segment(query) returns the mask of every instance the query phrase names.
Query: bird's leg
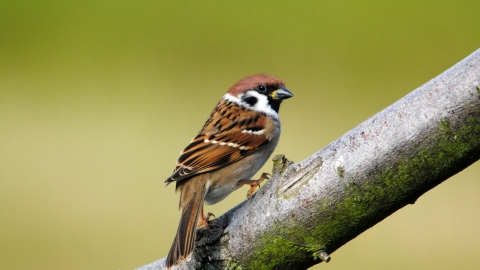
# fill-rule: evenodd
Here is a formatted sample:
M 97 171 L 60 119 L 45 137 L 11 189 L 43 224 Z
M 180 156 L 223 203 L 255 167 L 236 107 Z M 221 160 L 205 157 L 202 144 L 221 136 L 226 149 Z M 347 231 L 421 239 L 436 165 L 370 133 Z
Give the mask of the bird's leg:
M 208 211 L 207 216 L 204 216 L 204 209 L 202 204 L 202 207 L 201 214 L 199 218 L 198 227 L 201 228 L 209 229 L 209 227 L 208 222 L 211 216 L 215 217 L 213 213 L 209 212 Z
M 241 184 L 250 185 L 251 188 L 248 190 L 247 195 L 247 199 L 250 199 L 257 186 L 260 187 L 260 185 L 265 179 L 269 179 L 269 178 L 271 175 L 267 173 L 262 173 L 261 177 L 257 180 L 242 180 L 238 181 L 238 184 Z

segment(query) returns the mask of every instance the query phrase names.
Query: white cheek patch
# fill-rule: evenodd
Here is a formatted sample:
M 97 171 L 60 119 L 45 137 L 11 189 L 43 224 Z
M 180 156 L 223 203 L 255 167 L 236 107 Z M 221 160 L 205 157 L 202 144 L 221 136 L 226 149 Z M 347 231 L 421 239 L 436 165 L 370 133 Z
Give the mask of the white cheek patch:
M 253 107 L 249 104 L 245 102 L 240 98 L 232 96 L 228 93 L 225 94 L 223 98 L 226 100 L 234 103 L 249 109 L 252 110 L 263 113 L 267 115 L 278 119 L 278 113 L 274 110 L 273 110 L 269 104 L 268 99 L 265 95 L 259 93 L 253 90 L 251 90 L 241 94 L 240 95 L 241 98 L 244 95 L 255 97 L 257 101 Z
M 254 97 L 258 100 L 257 101 L 252 108 L 252 106 L 249 107 L 256 111 L 263 111 L 268 108 L 270 108 L 270 106 L 268 102 L 268 98 L 266 96 L 259 93 L 255 91 L 248 91 L 245 93 L 239 95 L 244 95 L 247 97 Z

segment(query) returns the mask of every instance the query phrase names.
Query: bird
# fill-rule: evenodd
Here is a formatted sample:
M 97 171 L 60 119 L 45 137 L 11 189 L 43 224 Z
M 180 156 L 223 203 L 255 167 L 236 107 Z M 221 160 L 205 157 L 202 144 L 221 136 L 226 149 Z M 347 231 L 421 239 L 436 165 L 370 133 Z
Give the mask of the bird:
M 258 180 L 250 180 L 265 163 L 276 147 L 279 141 L 281 130 L 281 125 L 278 113 L 280 105 L 283 100 L 294 96 L 286 87 L 283 81 L 273 76 L 265 74 L 257 74 L 242 79 L 232 86 L 217 104 L 198 134 L 191 141 L 186 148 L 182 151 L 171 176 L 165 181 L 166 185 L 176 181 L 176 191 L 180 191 L 180 200 L 179 207 L 181 216 L 176 235 L 166 260 L 166 265 L 168 269 L 189 258 L 194 249 L 197 225 L 208 228 L 208 220 L 212 214 L 205 217 L 203 213 L 203 203 L 210 204 L 218 203 L 243 185 L 251 185 L 250 190 L 246 193 L 249 200 L 255 189 L 263 180 L 268 179 L 268 174 L 264 172 Z

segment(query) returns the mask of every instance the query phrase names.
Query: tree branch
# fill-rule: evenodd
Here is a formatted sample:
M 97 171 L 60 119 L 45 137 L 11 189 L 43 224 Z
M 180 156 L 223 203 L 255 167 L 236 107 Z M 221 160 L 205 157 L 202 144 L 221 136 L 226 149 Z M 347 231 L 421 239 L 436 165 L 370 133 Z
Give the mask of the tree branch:
M 456 173 L 464 169 L 480 158 L 480 48 L 459 63 L 361 124 L 302 162 L 294 164 L 281 156 L 274 157 L 273 177 L 250 201 L 244 202 L 212 222 L 213 229 L 208 231 L 200 229 L 197 234 L 196 249 L 190 261 L 180 265 L 178 269 L 192 269 L 197 268 L 220 269 L 240 267 L 244 269 L 304 269 L 329 258 L 329 254 L 405 205 L 414 203 L 418 197 Z M 165 258 L 138 269 L 165 269 Z

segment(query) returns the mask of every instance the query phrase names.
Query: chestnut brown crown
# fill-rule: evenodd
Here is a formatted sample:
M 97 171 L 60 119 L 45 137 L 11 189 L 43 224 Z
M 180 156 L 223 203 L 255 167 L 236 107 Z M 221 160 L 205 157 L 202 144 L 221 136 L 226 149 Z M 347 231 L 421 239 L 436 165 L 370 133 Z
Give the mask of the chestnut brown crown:
M 235 84 L 226 92 L 235 97 L 236 97 L 241 93 L 247 90 L 251 89 L 255 89 L 259 84 L 267 85 L 273 88 L 284 88 L 285 86 L 283 81 L 273 76 L 265 74 L 256 74 L 242 79 Z

